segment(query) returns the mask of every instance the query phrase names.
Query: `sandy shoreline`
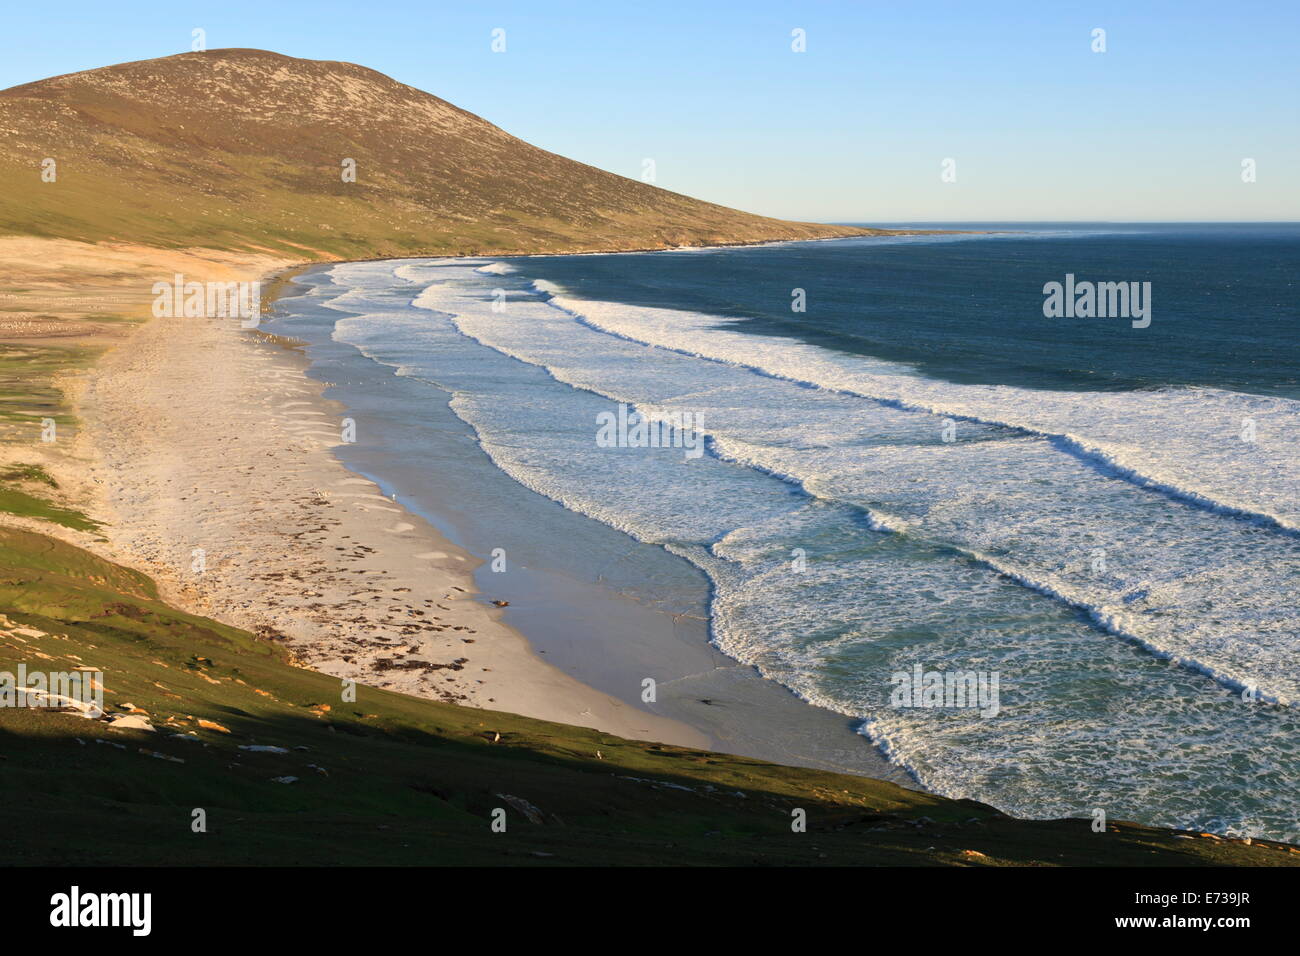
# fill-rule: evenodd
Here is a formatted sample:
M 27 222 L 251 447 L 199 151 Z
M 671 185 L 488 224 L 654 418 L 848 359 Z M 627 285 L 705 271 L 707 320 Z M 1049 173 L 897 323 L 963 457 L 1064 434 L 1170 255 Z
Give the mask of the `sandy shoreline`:
M 147 322 L 92 367 L 76 401 L 83 425 L 81 455 L 107 525 L 107 556 L 153 575 L 165 599 L 181 608 L 281 639 L 303 665 L 345 679 L 420 696 L 596 728 L 630 738 L 702 747 L 708 738 L 683 724 L 639 710 L 578 682 L 539 658 L 520 634 L 500 621 L 500 611 L 478 599 L 471 577 L 478 560 L 450 543 L 425 521 L 382 495 L 376 485 L 347 471 L 330 451 L 341 442 L 341 409 L 302 373 L 307 361 L 301 353 L 258 340 L 232 319 L 164 318 Z
M 488 504 L 451 480 L 440 495 L 417 494 L 405 508 L 365 475 L 387 483 L 392 462 L 357 468 L 351 445 L 341 445 L 341 419 L 354 411 L 322 396 L 331 385 L 311 375 L 305 350 L 229 319 L 148 319 L 152 283 L 179 273 L 200 281 L 262 281 L 264 305 L 294 286 L 290 278 L 315 264 L 270 255 L 0 238 L 14 284 L 47 286 L 45 298 L 25 290 L 22 305 L 80 327 L 75 343 L 105 350 L 93 363 L 57 376 L 71 417 L 53 445 L 28 438 L 0 447 L 3 460 L 37 462 L 59 478 L 59 488 L 41 494 L 106 523 L 95 535 L 5 513 L 0 522 L 59 537 L 154 577 L 169 604 L 286 642 L 299 664 L 335 676 L 418 696 L 596 728 L 631 739 L 647 739 L 916 784 L 856 733 L 848 718 L 810 705 L 711 646 L 705 607 L 680 615 L 641 605 L 598 582 L 512 562 L 513 575 L 487 575 L 495 593 L 478 595 L 474 577 L 488 546 L 465 538 L 466 509 L 495 508 L 503 520 L 528 522 L 537 518 L 509 494 Z M 651 673 L 661 684 L 657 704 L 640 703 L 641 680 Z M 421 475 L 398 470 L 395 491 L 426 485 Z M 517 487 L 493 468 L 481 480 Z M 108 301 L 118 320 L 107 324 L 100 318 Z M 576 529 L 551 528 L 561 541 Z M 676 562 L 656 552 L 651 562 Z
M 335 323 L 350 312 L 323 305 L 332 295 L 287 299 L 263 328 L 304 341 L 308 378 L 327 383 L 325 393 L 355 417 L 363 437 L 355 444 L 338 446 L 333 453 L 352 472 L 380 483 L 383 493 L 396 493 L 407 509 L 428 519 L 438 530 L 474 555 L 510 554 L 508 567 L 481 568 L 474 577 L 490 598 L 507 599 L 501 618 L 524 634 L 535 653 L 585 685 L 707 735 L 708 749 L 782 763 L 872 776 L 914 786 L 914 781 L 859 733 L 856 719 L 810 704 L 750 666 L 725 655 L 712 643 L 709 579 L 692 563 L 658 546 L 637 541 L 617 529 L 560 506 L 510 477 L 480 447 L 480 437 L 448 404 L 452 394 L 430 386 L 419 376 L 395 375 L 393 366 L 334 336 Z M 306 288 L 330 288 L 326 268 L 303 271 Z M 655 701 L 642 701 L 646 678 L 656 682 Z

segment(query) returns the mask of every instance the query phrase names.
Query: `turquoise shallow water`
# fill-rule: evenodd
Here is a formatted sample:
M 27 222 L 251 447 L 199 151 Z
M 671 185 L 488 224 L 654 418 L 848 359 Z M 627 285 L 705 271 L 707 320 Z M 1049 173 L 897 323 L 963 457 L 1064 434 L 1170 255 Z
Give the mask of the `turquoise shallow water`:
M 1295 836 L 1293 795 L 1300 780 L 1297 651 L 1297 418 L 1283 265 L 1295 253 L 1295 232 L 1261 236 L 1153 230 L 1155 239 L 1060 228 L 1038 236 L 831 242 L 737 250 L 555 259 L 402 261 L 342 265 L 314 275 L 308 301 L 337 312 L 328 347 L 370 360 L 377 374 L 344 398 L 390 437 L 392 460 L 433 471 L 469 454 L 604 531 L 588 536 L 559 531 L 532 560 L 581 573 L 608 567 L 610 587 L 685 614 L 707 580 L 711 637 L 719 650 L 846 719 L 925 786 L 1038 817 L 1088 813 L 1271 837 Z M 1041 285 L 1068 272 L 1100 279 L 1153 279 L 1153 324 L 1146 330 L 1103 319 L 1082 331 L 1042 317 Z M 1001 699 L 995 717 L 955 707 L 896 707 L 894 674 L 925 671 L 997 674 Z M 708 440 L 698 458 L 680 448 L 606 447 L 597 439 L 599 417 L 623 405 L 654 420 L 699 419 Z M 621 540 L 679 560 L 618 560 Z M 1236 304 L 1236 339 L 1202 300 Z M 787 313 L 793 286 L 807 290 L 809 313 Z M 1166 291 L 1175 273 L 1194 286 Z M 294 301 L 280 330 L 294 332 Z

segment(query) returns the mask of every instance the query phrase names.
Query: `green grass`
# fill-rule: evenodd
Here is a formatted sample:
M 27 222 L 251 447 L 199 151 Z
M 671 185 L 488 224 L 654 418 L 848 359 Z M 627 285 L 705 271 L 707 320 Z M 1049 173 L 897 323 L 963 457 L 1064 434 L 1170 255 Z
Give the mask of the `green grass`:
M 66 714 L 0 707 L 0 818 L 9 862 L 101 864 L 760 864 L 1153 864 L 1295 864 L 1300 854 L 1267 845 L 1177 837 L 1170 832 L 1122 823 L 1099 835 L 1083 820 L 1027 823 L 970 801 L 952 801 L 882 782 L 689 749 L 628 741 L 595 731 L 427 701 L 360 686 L 355 704 L 341 700 L 341 681 L 289 665 L 280 646 L 161 604 L 149 578 L 38 534 L 0 529 L 0 608 L 14 624 L 46 634 L 22 636 L 0 626 L 0 670 L 68 670 L 80 664 L 103 671 L 109 711 L 128 703 L 147 712 L 159 732 L 121 730 Z M 542 812 L 542 823 L 532 823 L 501 794 L 526 801 Z M 791 811 L 807 811 L 808 832 L 791 832 Z M 491 832 L 491 814 L 505 808 L 507 832 Z M 207 833 L 191 831 L 194 808 L 206 811 Z M 285 747 L 284 754 L 242 751 L 241 744 Z M 200 718 L 230 731 L 199 728 Z
M 0 481 L 11 482 L 33 482 L 47 485 L 52 488 L 57 488 L 59 483 L 41 466 L 32 464 L 16 463 L 0 470 Z
M 97 531 L 102 525 L 80 512 L 59 507 L 41 498 L 12 488 L 0 487 L 0 512 L 52 522 L 76 530 L 90 532 Z
M 76 423 L 56 382 L 56 376 L 90 365 L 100 352 L 95 349 L 80 347 L 55 347 L 0 344 L 0 442 L 33 443 L 40 440 L 43 419 L 53 419 L 60 441 L 69 436 Z
M 101 525 L 81 512 L 60 507 L 42 498 L 17 488 L 7 487 L 8 484 L 20 483 L 41 484 L 56 489 L 59 483 L 40 465 L 17 463 L 0 468 L 0 512 L 52 522 L 72 529 L 90 532 L 98 531 Z

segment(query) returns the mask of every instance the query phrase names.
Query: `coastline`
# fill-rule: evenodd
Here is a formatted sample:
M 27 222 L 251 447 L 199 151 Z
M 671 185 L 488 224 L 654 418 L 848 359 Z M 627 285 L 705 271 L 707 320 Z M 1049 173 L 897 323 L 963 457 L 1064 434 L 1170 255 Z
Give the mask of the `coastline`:
M 1008 910 L 1047 928 L 1245 930 L 1268 925 L 1276 880 L 1254 868 L 1300 865 L 1300 601 L 1300 337 L 1294 334 L 1300 222 L 1261 219 L 1300 201 L 1284 175 L 1289 13 L 1201 15 L 1190 30 L 1167 10 L 1091 28 L 1074 17 L 997 9 L 956 31 L 917 10 L 765 11 L 506 10 L 489 22 L 464 8 L 358 18 L 307 7 L 261 10 L 244 37 L 302 54 L 235 46 L 219 15 L 180 24 L 131 8 L 111 20 L 75 2 L 58 22 L 19 17 L 0 134 L 10 174 L 0 197 L 0 783 L 17 925 L 189 939 L 195 894 L 229 880 L 219 866 L 277 885 L 279 936 L 302 937 L 300 908 L 343 869 L 361 869 L 372 896 L 433 867 L 558 869 L 681 866 L 1020 869 L 964 882 L 955 913 L 977 931 Z M 1077 127 L 1062 102 L 1138 127 L 1137 135 L 1059 154 Z M 1166 212 L 1174 220 L 978 221 L 1003 210 L 1048 217 Z M 930 901 L 905 875 L 883 897 L 903 920 Z M 1225 78 L 1254 79 L 1248 109 L 1220 96 Z M 1226 885 L 1172 869 L 1240 866 Z M 920 79 L 872 96 L 893 63 Z
M 306 360 L 294 351 L 244 335 L 237 319 L 154 319 L 137 328 L 121 347 L 109 350 L 90 371 L 75 403 L 83 419 L 88 473 L 107 523 L 108 542 L 97 551 L 153 575 L 165 599 L 177 606 L 285 642 L 299 663 L 328 674 L 409 694 L 590 727 L 631 738 L 701 747 L 707 739 L 688 728 L 592 690 L 536 656 L 522 635 L 500 621 L 500 611 L 480 601 L 471 576 L 477 560 L 449 542 L 424 520 L 384 497 L 373 483 L 346 470 L 330 451 L 339 440 L 339 407 L 321 397 L 322 387 L 303 376 Z M 245 277 L 286 280 L 302 266 L 284 265 Z
M 496 574 L 474 580 L 482 560 L 458 543 L 441 515 L 395 501 L 363 472 L 348 468 L 337 452 L 343 405 L 322 396 L 327 384 L 311 380 L 302 350 L 259 329 L 249 334 L 236 320 L 148 318 L 151 281 L 175 270 L 195 279 L 263 282 L 263 312 L 268 315 L 304 271 L 337 263 L 198 250 L 160 251 L 148 247 L 91 245 L 54 240 L 60 259 L 82 262 L 82 274 L 65 280 L 89 302 L 102 300 L 99 275 L 111 276 L 121 291 L 120 318 L 96 359 L 60 379 L 73 420 L 71 441 L 28 447 L 60 480 L 55 498 L 105 522 L 92 534 L 5 514 L 3 523 L 48 533 L 150 575 L 172 605 L 284 642 L 299 664 L 334 676 L 418 696 L 594 728 L 632 739 L 652 740 L 919 785 L 888 760 L 841 715 L 812 705 L 712 647 L 705 599 L 696 614 L 671 615 L 643 607 L 613 589 L 560 574 L 533 583 L 508 607 L 492 607 Z M 638 698 L 642 673 L 672 675 L 670 699 L 646 706 Z M 34 262 L 50 257 L 49 240 L 21 240 Z M 598 644 L 573 638 L 572 629 L 613 637 Z M 193 572 L 196 548 L 203 550 L 204 570 Z M 98 304 L 78 307 L 93 316 Z
M 164 541 L 163 532 L 173 535 L 194 536 L 196 527 L 206 533 L 209 527 L 216 527 L 231 540 L 230 536 L 244 531 L 234 520 L 240 516 L 230 514 L 229 502 L 213 501 L 211 495 L 229 498 L 232 490 L 230 481 L 219 487 L 215 484 L 202 490 L 210 494 L 207 500 L 185 493 L 199 490 L 201 482 L 210 476 L 203 471 L 203 465 L 212 462 L 221 462 L 227 471 L 255 470 L 248 462 L 251 443 L 242 446 L 236 443 L 243 441 L 246 431 L 251 435 L 252 431 L 245 428 L 250 422 L 259 422 L 258 416 L 230 419 L 232 413 L 242 407 L 251 406 L 255 410 L 269 407 L 271 414 L 259 423 L 276 432 L 279 438 L 301 438 L 313 430 L 299 419 L 314 418 L 320 419 L 333 415 L 336 422 L 343 406 L 322 396 L 325 385 L 311 380 L 307 375 L 308 360 L 293 343 L 276 339 L 265 334 L 244 335 L 238 324 L 209 320 L 156 320 L 140 325 L 132 323 L 121 326 L 115 338 L 117 347 L 102 358 L 98 366 L 89 372 L 78 371 L 71 376 L 69 384 L 82 380 L 73 391 L 79 391 L 80 395 L 71 395 L 74 405 L 84 412 L 90 411 L 102 396 L 94 393 L 116 375 L 109 388 L 118 390 L 120 397 L 139 402 L 148 398 L 156 402 L 165 400 L 170 396 L 181 395 L 186 397 L 186 407 L 181 409 L 152 408 L 149 413 L 164 412 L 151 427 L 148 414 L 128 424 L 135 430 L 128 441 L 120 441 L 114 447 L 117 463 L 106 468 L 101 461 L 81 474 L 76 466 L 94 460 L 94 448 L 90 438 L 99 437 L 96 431 L 103 423 L 88 415 L 86 428 L 80 431 L 72 445 L 72 454 L 68 455 L 68 449 L 61 440 L 58 447 L 40 448 L 41 455 L 50 455 L 58 467 L 53 469 L 63 483 L 66 478 L 69 489 L 56 495 L 71 504 L 84 505 L 86 499 L 80 495 L 81 491 L 93 485 L 101 486 L 93 489 L 96 496 L 103 500 L 128 493 L 133 482 L 146 486 L 149 490 L 148 498 L 153 501 L 153 513 L 142 515 L 130 515 L 126 523 L 128 532 L 138 538 L 125 546 L 120 540 L 119 530 L 110 525 L 105 531 L 113 540 L 106 541 L 95 534 L 77 533 L 4 515 L 3 524 L 26 526 L 45 534 L 71 541 L 91 551 L 102 554 L 152 574 L 156 578 L 165 599 L 189 609 L 256 630 L 258 622 L 274 630 L 274 624 L 266 624 L 269 616 L 258 617 L 258 603 L 269 597 L 277 601 L 278 588 L 304 584 L 301 580 L 293 581 L 293 575 L 312 563 L 294 550 L 296 546 L 291 541 L 281 540 L 279 546 L 259 550 L 261 543 L 271 540 L 269 536 L 250 543 L 243 537 L 239 538 L 241 547 L 258 553 L 265 563 L 279 562 L 267 580 L 257 579 L 239 580 L 240 571 L 246 571 L 247 567 L 221 567 L 220 555 L 217 562 L 209 561 L 209 568 L 200 576 L 187 573 L 191 552 L 182 546 L 193 542 L 173 539 Z M 313 459 L 322 459 L 327 463 L 323 473 L 345 483 L 340 486 L 344 495 L 352 492 L 375 495 L 370 501 L 362 500 L 353 517 L 358 534 L 354 536 L 345 528 L 334 527 L 332 535 L 325 536 L 329 542 L 339 541 L 333 547 L 346 547 L 359 542 L 370 548 L 370 542 L 359 535 L 379 535 L 386 529 L 376 528 L 375 515 L 397 523 L 407 522 L 416 527 L 408 532 L 413 535 L 427 535 L 427 540 L 441 546 L 444 558 L 466 558 L 464 562 L 456 562 L 455 566 L 436 566 L 438 592 L 433 597 L 438 600 L 445 594 L 452 599 L 441 602 L 456 613 L 472 605 L 484 613 L 484 620 L 491 620 L 514 640 L 503 640 L 490 650 L 499 651 L 505 656 L 521 656 L 526 659 L 531 658 L 529 665 L 524 665 L 519 673 L 543 673 L 550 678 L 558 675 L 559 683 L 549 686 L 542 695 L 541 703 L 546 704 L 546 695 L 561 695 L 576 687 L 577 693 L 591 696 L 575 698 L 581 705 L 578 716 L 585 719 L 577 719 L 564 713 L 550 718 L 536 710 L 524 709 L 533 705 L 526 701 L 522 704 L 508 702 L 499 697 L 485 705 L 487 711 L 516 713 L 541 717 L 572 726 L 589 726 L 625 737 L 660 740 L 670 743 L 682 740 L 686 746 L 696 747 L 707 746 L 711 749 L 736 754 L 748 755 L 789 765 L 819 766 L 817 764 L 799 760 L 798 755 L 786 753 L 770 748 L 771 741 L 761 741 L 768 749 L 758 752 L 726 745 L 730 743 L 715 735 L 710 735 L 691 725 L 691 721 L 672 722 L 669 733 L 655 733 L 645 726 L 644 716 L 655 721 L 656 715 L 647 715 L 634 705 L 628 706 L 626 702 L 618 700 L 616 694 L 602 693 L 599 687 L 593 689 L 592 682 L 581 680 L 580 676 L 568 667 L 568 662 L 562 662 L 558 669 L 552 666 L 559 658 L 548 655 L 546 662 L 538 659 L 537 654 L 546 652 L 549 648 L 541 648 L 525 622 L 517 629 L 506 627 L 514 615 L 525 609 L 514 605 L 504 609 L 490 608 L 474 598 L 491 598 L 497 596 L 483 587 L 481 596 L 474 594 L 472 580 L 470 584 L 450 585 L 453 580 L 465 581 L 472 578 L 474 568 L 463 566 L 468 563 L 477 567 L 477 562 L 455 539 L 444 532 L 436 520 L 432 528 L 417 509 L 400 509 L 389 499 L 385 500 L 381 489 L 338 461 L 336 454 L 338 447 L 336 443 L 321 441 L 320 436 L 314 436 L 314 440 L 304 442 L 307 448 L 301 449 L 303 459 L 310 453 Z M 410 591 L 402 591 L 403 584 L 396 580 L 384 580 L 389 569 L 377 559 L 364 568 L 357 566 L 341 569 L 345 571 L 360 571 L 368 575 L 364 585 L 382 589 L 395 606 L 376 608 L 380 624 L 395 629 L 398 636 L 395 640 L 360 647 L 328 632 L 328 628 L 320 621 L 300 621 L 304 633 L 323 633 L 326 638 L 336 638 L 333 648 L 352 649 L 354 660 L 342 662 L 363 669 L 363 665 L 394 656 L 393 650 L 405 646 L 409 648 L 414 639 L 405 645 L 399 643 L 407 640 L 409 624 L 400 618 L 394 623 L 397 612 L 422 609 Z M 295 498 L 287 491 L 282 491 L 287 480 L 277 483 L 277 494 L 263 499 L 263 485 L 251 486 L 251 496 L 255 501 L 270 500 L 287 512 L 304 511 L 296 517 L 308 519 L 296 525 L 290 523 L 274 529 L 281 539 L 293 539 L 293 530 L 330 524 L 335 515 L 319 510 L 330 506 Z M 446 700 L 438 691 L 451 695 L 455 687 L 439 687 L 437 676 L 453 676 L 460 672 L 442 673 L 450 668 L 441 668 L 432 672 L 398 669 L 395 675 L 378 680 L 374 676 L 357 678 L 363 682 L 428 699 Z M 273 308 L 277 295 L 283 295 L 294 286 L 294 279 L 310 268 L 326 268 L 334 263 L 308 262 L 287 263 L 280 261 L 272 269 L 246 264 L 215 273 L 223 278 L 239 275 L 249 278 L 261 277 L 273 288 L 278 287 L 280 291 L 267 297 L 266 307 Z M 216 397 L 211 409 L 199 409 L 200 412 L 213 411 L 212 417 L 205 417 L 201 413 L 186 417 L 186 410 L 194 411 L 194 404 L 202 405 L 201 397 L 195 398 L 186 391 L 193 383 L 204 381 L 214 368 L 219 370 L 226 366 L 222 357 L 227 355 L 235 361 L 227 363 L 239 373 L 234 379 L 217 383 L 207 393 L 208 398 Z M 163 435 L 160 430 L 164 427 L 186 429 L 191 441 L 181 443 L 187 451 L 194 451 L 190 461 L 157 461 L 156 448 L 170 449 L 175 443 L 175 434 Z M 156 379 L 152 376 L 160 371 L 171 372 L 157 356 L 129 356 L 124 353 L 134 352 L 142 346 L 145 351 L 161 352 L 164 356 L 179 356 L 189 363 L 185 370 L 172 374 L 171 385 Z M 631 716 L 631 720 L 640 726 L 631 729 L 611 728 L 606 722 L 607 715 L 593 711 L 587 702 L 592 699 L 609 706 L 611 712 Z M 309 599 L 320 595 L 300 595 L 297 602 L 273 608 L 273 614 L 297 615 L 304 618 L 320 609 L 312 607 Z M 304 638 L 294 638 L 290 635 L 289 648 L 299 655 L 299 663 L 308 665 L 318 672 L 338 675 L 330 669 L 327 661 L 323 664 L 316 660 L 309 660 L 300 652 Z M 222 386 L 240 382 L 262 386 L 262 401 L 246 401 L 254 392 L 230 392 Z M 245 598 L 244 606 L 237 607 L 226 614 L 219 608 L 213 610 L 212 600 L 214 595 L 222 599 L 232 596 Z M 302 480 L 304 467 L 293 469 L 294 489 L 301 493 L 306 487 L 314 499 L 319 483 L 308 486 Z M 177 511 L 183 511 L 178 502 L 187 502 L 185 507 L 195 510 L 198 514 L 188 524 L 174 519 Z M 464 625 L 465 618 L 458 616 L 454 625 L 448 617 L 438 623 L 453 626 L 477 626 L 478 619 Z M 144 283 L 146 273 L 139 272 L 139 263 L 133 263 L 138 273 L 132 277 L 132 286 Z M 148 386 L 140 389 L 148 395 L 129 395 L 134 380 Z M 879 776 L 885 779 L 898 781 L 893 775 L 863 773 L 860 769 L 851 769 L 860 776 Z M 901 781 L 909 790 L 924 792 L 913 779 Z M 206 441 L 214 451 L 205 461 L 200 450 Z M 507 683 L 513 674 L 499 673 L 490 680 Z M 325 553 L 325 558 L 350 562 L 353 555 L 338 557 L 334 554 Z M 88 512 L 97 516 L 111 514 L 107 509 L 86 508 Z M 874 750 L 864 738 L 858 738 L 861 750 Z M 398 511 L 404 518 L 390 517 L 382 513 L 391 509 Z M 316 541 L 313 554 L 325 552 L 322 541 Z M 454 597 L 445 586 L 467 588 L 464 592 L 457 592 Z M 162 493 L 161 483 L 172 487 L 172 495 Z M 689 737 L 674 738 L 668 735 L 683 730 Z M 104 375 L 104 368 L 110 364 L 114 365 L 107 379 Z M 109 487 L 104 487 L 104 469 L 109 473 Z M 428 676 L 431 672 L 433 677 L 424 681 L 425 686 L 421 687 L 419 678 Z M 143 476 L 132 473 L 132 469 L 151 472 Z M 115 484 L 112 480 L 115 475 L 128 480 Z M 799 700 L 799 706 L 812 711 L 811 706 Z M 197 270 L 196 260 L 192 257 L 188 265 Z M 225 580 L 220 580 L 221 575 L 210 575 L 215 570 L 225 575 Z M 259 449 L 253 448 L 251 457 L 256 459 Z M 274 449 L 261 448 L 262 453 L 270 454 Z M 279 561 L 282 554 L 288 554 L 287 561 Z M 316 414 L 288 414 L 287 412 L 307 412 Z M 159 516 L 159 511 L 171 511 L 168 515 Z M 204 349 L 206 345 L 216 345 L 220 348 Z M 192 482 L 187 488 L 181 484 L 187 480 Z M 233 346 L 234 352 L 227 352 L 233 343 L 241 343 Z M 144 553 L 147 547 L 152 547 L 153 553 Z M 371 540 L 389 541 L 389 538 L 376 538 Z M 273 636 L 263 630 L 263 638 Z M 289 402 L 302 402 L 302 405 L 289 405 Z M 429 581 L 426 577 L 422 585 L 428 587 Z M 243 487 L 236 489 L 236 494 L 244 491 Z M 225 430 L 217 429 L 213 425 L 221 425 Z M 418 661 L 423 655 L 416 653 L 415 657 Z M 485 648 L 474 648 L 476 654 Z M 227 513 L 218 513 L 226 506 Z M 455 647 L 449 640 L 446 646 Z M 193 256 L 194 250 L 185 254 Z M 169 334 L 159 338 L 164 331 Z M 152 530 L 148 527 L 151 522 L 154 526 Z M 114 275 L 126 275 L 123 271 Z M 475 712 L 467 708 L 468 714 Z M 146 547 L 140 547 L 142 540 Z M 128 506 L 136 503 L 128 501 Z M 325 658 L 323 652 L 318 657 Z M 125 371 L 129 374 L 116 374 Z M 239 512 L 237 505 L 233 510 Z M 492 630 L 494 635 L 500 631 Z M 888 764 L 894 770 L 899 769 Z M 137 404 L 136 410 L 141 411 Z
M 356 475 L 372 480 L 455 543 L 483 559 L 497 551 L 509 555 L 508 567 L 481 567 L 477 583 L 489 597 L 507 599 L 501 618 L 524 634 L 535 652 L 577 679 L 640 710 L 655 712 L 707 735 L 711 749 L 783 763 L 886 779 L 914 788 L 919 786 L 906 770 L 888 761 L 876 746 L 857 731 L 857 721 L 807 701 L 751 666 L 727 656 L 713 644 L 710 613 L 712 585 L 696 566 L 658 546 L 639 541 L 535 493 L 500 469 L 478 446 L 479 436 L 437 396 L 452 397 L 393 369 L 333 335 L 334 324 L 350 314 L 304 300 L 272 316 L 262 331 L 302 341 L 313 362 L 306 375 L 326 382 L 330 399 L 337 399 L 358 424 L 358 442 L 335 447 L 334 455 Z M 642 701 L 643 679 L 656 681 L 656 700 Z M 554 541 L 566 542 L 562 554 L 553 549 Z

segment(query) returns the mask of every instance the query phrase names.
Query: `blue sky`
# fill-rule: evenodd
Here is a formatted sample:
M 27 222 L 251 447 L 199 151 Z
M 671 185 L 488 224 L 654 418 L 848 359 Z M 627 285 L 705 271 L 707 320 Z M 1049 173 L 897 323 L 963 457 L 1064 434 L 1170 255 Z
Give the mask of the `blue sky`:
M 121 2 L 62 0 L 58 4 L 9 3 L 0 62 L 0 87 L 82 69 L 188 51 L 193 27 L 205 29 L 208 47 L 259 47 L 295 56 L 359 62 L 471 110 L 538 146 L 627 176 L 640 177 L 644 158 L 654 159 L 658 186 L 770 215 L 829 221 L 1134 220 L 1300 220 L 1300 4 L 1294 0 L 1214 2 L 928 2 L 921 0 L 838 2 L 511 2 Z M 806 30 L 807 51 L 791 51 L 791 30 Z M 492 29 L 505 29 L 506 52 L 491 52 Z M 1241 163 L 1255 160 L 1257 182 L 1242 183 Z M 1092 52 L 1094 28 L 1106 30 L 1106 53 Z M 955 159 L 956 181 L 942 181 L 942 162 Z

